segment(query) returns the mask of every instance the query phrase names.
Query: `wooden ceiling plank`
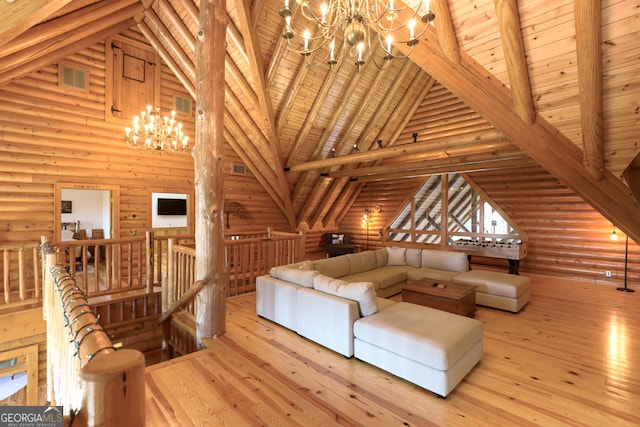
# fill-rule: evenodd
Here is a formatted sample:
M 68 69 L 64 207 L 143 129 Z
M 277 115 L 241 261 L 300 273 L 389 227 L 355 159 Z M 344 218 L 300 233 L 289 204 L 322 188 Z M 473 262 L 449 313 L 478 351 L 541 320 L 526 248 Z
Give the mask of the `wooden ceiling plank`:
M 384 113 L 386 113 L 392 101 L 408 77 L 410 71 L 416 69 L 410 61 L 405 61 L 401 70 L 382 102 L 376 109 L 374 114 L 369 119 L 367 124 L 356 141 L 356 144 L 364 150 L 368 150 L 377 143 L 369 137 L 374 128 L 380 121 Z M 323 207 L 320 209 L 315 209 L 312 214 L 310 223 L 315 224 L 328 211 L 335 201 L 338 192 L 336 179 L 332 179 L 329 187 L 324 187 L 325 197 L 323 197 Z M 349 128 L 342 140 L 346 141 L 350 139 L 350 135 L 353 129 Z M 313 191 L 317 191 L 320 186 L 313 186 Z M 344 166 L 349 169 L 355 165 L 351 164 Z M 413 82 L 420 79 L 415 78 L 408 80 Z M 372 87 L 377 87 L 375 83 Z
M 259 42 L 252 27 L 248 2 L 241 0 L 235 0 L 242 34 L 250 68 L 256 89 L 256 94 L 260 105 L 266 128 L 268 144 L 273 162 L 278 185 L 281 194 L 284 200 L 286 211 L 284 212 L 287 217 L 291 230 L 296 230 L 295 214 L 292 203 L 288 185 L 284 171 L 282 155 L 279 139 L 275 127 L 275 122 L 271 100 L 267 92 L 267 88 L 264 75 L 264 67 Z
M 0 46 L 2 46 L 28 30 L 42 21 L 61 8 L 67 5 L 72 0 L 28 0 L 30 1 L 4 2 L 0 2 L 0 32 Z
M 435 84 L 435 80 L 427 75 L 428 80 L 425 82 L 419 78 L 415 78 L 405 91 L 405 95 L 400 104 L 410 102 L 411 98 L 410 94 L 419 91 L 418 95 L 412 103 L 403 119 L 397 126 L 392 135 L 387 142 L 388 146 L 393 146 L 397 140 L 398 136 L 423 102 Z M 341 206 L 340 200 L 346 200 L 342 196 L 345 187 L 350 182 L 347 180 L 334 180 L 335 192 L 340 195 L 331 206 L 325 216 L 324 223 L 333 219 L 339 223 L 341 219 L 350 209 L 351 205 Z M 398 105 L 393 111 L 381 129 L 373 140 L 378 140 L 388 133 L 393 123 L 395 123 L 401 111 L 404 111 L 404 105 Z M 362 184 L 357 184 L 346 189 L 356 194 L 356 198 L 348 200 L 355 200 L 364 187 Z M 374 160 L 374 164 L 379 164 L 383 159 Z
M 337 103 L 337 107 L 335 107 L 326 125 L 322 136 L 315 145 L 312 153 L 309 159 L 316 159 L 321 153 L 326 143 L 328 132 L 333 130 L 337 122 L 341 117 L 349 104 L 349 101 L 357 89 L 358 85 L 365 70 L 363 70 L 359 73 L 355 73 L 347 85 L 346 89 L 342 93 L 340 99 Z M 309 175 L 306 169 L 299 177 L 293 190 L 293 200 L 297 200 L 303 192 Z M 317 120 L 315 116 L 309 116 L 307 120 L 313 123 Z M 371 67 L 372 61 L 368 61 L 364 64 L 365 69 Z M 300 142 L 305 139 L 299 137 Z M 360 111 L 365 107 L 360 106 Z M 328 74 L 335 74 L 330 71 Z
M 538 114 L 533 124 L 526 123 L 515 112 L 510 94 L 499 81 L 484 68 L 462 53 L 460 66 L 452 66 L 441 51 L 433 46 L 438 46 L 438 42 L 434 35 L 428 32 L 424 36 L 425 42 L 417 45 L 412 56 L 413 61 L 499 129 L 526 152 L 537 162 L 589 203 L 605 217 L 635 240 L 640 242 L 640 211 L 628 188 L 617 178 L 606 172 L 601 180 L 595 179 L 583 166 L 581 152 L 575 144 Z
M 313 125 L 316 121 L 318 113 L 322 109 L 327 96 L 331 88 L 337 77 L 337 73 L 329 71 L 326 75 L 322 85 L 311 107 L 308 112 L 301 129 L 298 133 L 285 164 L 285 167 L 289 167 L 292 161 L 292 157 L 307 140 L 308 133 Z M 292 91 L 297 93 L 301 85 L 302 84 L 296 84 L 299 85 Z M 303 63 L 302 68 L 308 69 L 310 67 Z M 314 154 L 316 150 L 314 149 Z
M 360 121 L 372 99 L 375 94 L 375 90 L 369 90 L 363 99 L 360 103 L 361 107 L 357 109 L 342 133 L 338 147 L 334 147 L 338 153 L 343 152 L 344 148 L 350 140 L 355 127 Z M 325 195 L 328 189 L 328 185 L 318 185 L 319 180 L 326 180 L 325 177 L 318 177 L 311 186 L 311 190 L 307 196 L 307 200 L 318 200 L 321 196 Z M 309 224 L 315 224 L 322 210 L 316 209 L 316 204 L 309 204 L 305 202 L 298 215 L 299 218 L 307 218 L 310 214 L 310 209 L 313 220 Z M 324 147 L 327 143 L 333 129 L 334 124 L 331 128 L 327 127 L 322 134 L 316 147 L 320 146 Z M 379 88 L 387 73 L 386 69 L 378 72 L 374 81 L 371 86 L 373 88 Z M 393 95 L 390 90 L 386 97 L 391 98 Z
M 528 123 L 533 123 L 535 112 L 527 67 L 526 58 L 518 10 L 518 6 L 516 0 L 494 0 L 496 13 L 498 21 L 507 70 L 514 101 L 514 106 L 518 114 L 522 120 Z
M 581 123 L 584 153 L 584 165 L 594 178 L 598 180 L 602 178 L 605 166 L 604 159 L 603 89 L 602 74 L 602 19 L 601 0 L 574 0 L 574 8 L 576 32 L 576 48 L 578 68 L 578 81 Z

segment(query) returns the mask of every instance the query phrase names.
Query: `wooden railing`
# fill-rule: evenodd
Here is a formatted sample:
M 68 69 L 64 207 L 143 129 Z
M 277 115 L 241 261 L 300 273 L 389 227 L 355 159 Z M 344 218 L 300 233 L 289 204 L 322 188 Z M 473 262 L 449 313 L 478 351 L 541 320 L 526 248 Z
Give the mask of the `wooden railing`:
M 143 236 L 115 239 L 73 240 L 57 242 L 56 248 L 58 256 L 56 261 L 65 266 L 71 275 L 76 277 L 79 285 L 87 294 L 93 296 L 111 293 L 123 290 L 146 289 L 150 292 L 152 288 L 152 282 L 146 273 L 147 255 L 145 248 L 147 238 Z
M 42 269 L 40 258 L 39 243 L 33 241 L 32 243 L 14 244 L 6 244 L 0 245 L 0 251 L 2 255 L 0 262 L 0 272 L 2 279 L 2 287 L 0 290 L 0 306 L 9 309 L 39 302 L 41 295 Z
M 170 358 L 174 353 L 185 354 L 195 350 L 195 306 L 193 299 L 196 293 L 192 288 L 195 281 L 195 248 L 178 245 L 178 239 L 169 238 L 167 245 L 168 250 L 167 263 L 167 281 L 163 281 L 162 296 L 163 315 L 161 319 L 163 326 L 163 358 Z M 304 234 L 274 232 L 268 231 L 267 235 L 246 237 L 241 236 L 225 239 L 225 244 L 227 263 L 227 297 L 255 291 L 255 280 L 257 276 L 267 274 L 273 266 L 294 263 L 302 258 L 304 251 Z M 176 305 L 183 308 L 178 311 Z M 167 315 L 170 310 L 173 316 Z
M 47 323 L 47 400 L 53 404 L 64 406 L 65 415 L 75 414 L 83 425 L 134 425 L 144 425 L 145 416 L 144 383 L 144 356 L 136 350 L 116 350 L 88 303 L 87 297 L 64 265 L 56 263 L 57 257 L 52 247 L 42 246 L 50 252 L 45 257 L 44 293 L 43 314 Z

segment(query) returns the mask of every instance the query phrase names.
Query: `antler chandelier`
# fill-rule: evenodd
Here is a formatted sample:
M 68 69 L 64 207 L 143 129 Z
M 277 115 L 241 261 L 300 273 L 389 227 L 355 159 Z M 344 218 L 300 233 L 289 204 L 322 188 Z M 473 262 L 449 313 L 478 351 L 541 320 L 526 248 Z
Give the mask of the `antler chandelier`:
M 311 8 L 308 0 L 295 0 L 300 6 L 301 14 L 317 29 L 315 34 L 307 27 L 301 36 L 294 32 L 291 21 L 293 14 L 289 6 L 289 0 L 284 0 L 284 5 L 278 13 L 285 19 L 285 28 L 281 35 L 291 47 L 307 59 L 314 53 L 328 44 L 328 50 L 325 57 L 312 65 L 328 64 L 333 69 L 336 64 L 340 64 L 346 55 L 354 59 L 358 72 L 365 62 L 364 57 L 368 55 L 379 69 L 387 68 L 391 59 L 400 59 L 408 57 L 413 52 L 413 48 L 435 18 L 429 7 L 429 0 L 419 0 L 412 5 L 407 4 L 397 8 L 393 0 L 329 0 L 329 4 L 323 3 L 317 15 Z M 378 62 L 372 52 L 376 43 L 383 49 L 382 62 Z M 411 48 L 407 54 L 399 53 L 397 44 L 405 44 Z M 406 37 L 406 29 L 410 38 L 404 40 L 393 37 L 402 31 Z M 342 37 L 342 49 L 337 46 L 340 41 Z
M 175 111 L 171 111 L 171 116 L 160 116 L 160 108 L 153 109 L 149 104 L 146 111 L 142 111 L 140 117 L 134 116 L 132 128 L 127 127 L 125 130 L 125 139 L 129 147 L 136 149 L 143 149 L 152 150 L 158 152 L 166 152 L 172 154 L 179 153 L 187 149 L 189 137 L 185 135 L 182 130 L 182 123 L 175 122 Z

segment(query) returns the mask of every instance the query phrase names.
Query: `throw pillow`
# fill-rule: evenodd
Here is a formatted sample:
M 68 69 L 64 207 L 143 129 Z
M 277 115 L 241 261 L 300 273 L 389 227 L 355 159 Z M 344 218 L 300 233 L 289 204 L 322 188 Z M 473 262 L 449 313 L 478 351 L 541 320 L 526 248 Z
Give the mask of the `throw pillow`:
M 381 268 L 387 266 L 388 264 L 388 253 L 386 248 L 382 248 L 375 251 L 377 268 Z
M 421 256 L 422 250 L 420 249 L 408 248 L 407 250 L 406 248 L 405 256 L 406 264 L 413 267 L 420 268 L 421 266 Z
M 344 240 L 344 234 L 332 234 L 332 244 L 343 244 Z
M 309 288 L 313 288 L 313 278 L 320 273 L 315 270 L 303 270 L 296 268 L 281 266 L 279 267 L 275 267 L 271 269 L 270 274 L 273 277 Z
M 402 266 L 407 265 L 405 257 L 406 248 L 396 247 L 387 247 L 388 257 L 388 261 L 387 265 L 394 266 L 392 265 Z
M 373 283 L 369 282 L 347 282 L 343 280 L 332 278 L 319 274 L 314 277 L 313 284 L 314 289 L 323 292 L 340 297 L 356 301 L 358 304 L 361 316 L 367 316 L 376 313 L 378 309 L 377 299 Z

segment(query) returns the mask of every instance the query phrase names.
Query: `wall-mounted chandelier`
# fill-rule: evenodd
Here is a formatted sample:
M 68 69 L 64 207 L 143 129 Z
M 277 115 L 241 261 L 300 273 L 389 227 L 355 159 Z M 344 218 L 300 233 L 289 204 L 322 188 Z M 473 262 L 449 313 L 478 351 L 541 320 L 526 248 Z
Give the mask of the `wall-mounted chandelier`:
M 175 111 L 171 111 L 171 116 L 161 116 L 159 107 L 154 109 L 149 105 L 146 111 L 142 111 L 140 117 L 136 116 L 133 119 L 133 123 L 132 128 L 125 128 L 125 139 L 129 147 L 136 149 L 145 149 L 157 152 L 165 152 L 173 154 L 185 151 L 188 147 L 188 143 L 189 137 L 184 134 L 182 130 L 182 123 L 175 122 Z
M 435 18 L 429 7 L 429 0 L 409 0 L 407 4 L 402 3 L 402 7 L 396 7 L 393 0 L 329 0 L 328 4 L 322 3 L 319 14 L 310 9 L 309 0 L 295 0 L 300 6 L 301 13 L 316 29 L 314 35 L 308 26 L 301 35 L 294 32 L 291 21 L 293 14 L 289 6 L 289 0 L 284 0 L 284 5 L 278 13 L 285 21 L 285 28 L 281 35 L 293 49 L 309 60 L 311 54 L 328 45 L 325 56 L 312 65 L 329 64 L 333 70 L 347 55 L 354 60 L 358 71 L 365 62 L 364 57 L 370 57 L 376 66 L 381 69 L 386 68 L 392 59 L 400 59 L 408 57 L 412 52 L 419 39 L 427 30 L 430 24 Z M 377 60 L 373 53 L 377 43 L 382 50 L 381 61 Z M 397 44 L 406 44 L 410 49 L 406 54 L 398 52 Z M 404 39 L 397 38 L 401 31 Z M 342 41 L 342 49 L 338 46 Z

